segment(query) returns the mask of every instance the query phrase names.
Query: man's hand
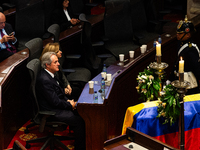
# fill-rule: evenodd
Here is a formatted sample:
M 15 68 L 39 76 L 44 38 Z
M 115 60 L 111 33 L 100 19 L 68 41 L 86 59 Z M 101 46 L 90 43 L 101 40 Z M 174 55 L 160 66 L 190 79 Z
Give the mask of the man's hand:
M 73 25 L 75 25 L 79 23 L 80 21 L 80 20 L 72 18 L 70 21 Z
M 75 100 L 67 100 L 68 103 L 69 101 L 72 106 L 73 110 L 76 109 L 76 103 L 78 103 L 73 101 Z
M 6 35 L 4 35 L 1 40 L 1 43 L 5 43 L 10 41 L 14 42 L 15 40 L 15 39 L 14 35 L 10 36 Z
M 65 94 L 70 95 L 71 95 L 72 91 L 72 89 L 70 85 L 68 85 L 65 89 Z
M 10 38 L 12 42 L 15 42 L 16 39 L 15 39 L 14 35 L 8 37 L 12 37 Z

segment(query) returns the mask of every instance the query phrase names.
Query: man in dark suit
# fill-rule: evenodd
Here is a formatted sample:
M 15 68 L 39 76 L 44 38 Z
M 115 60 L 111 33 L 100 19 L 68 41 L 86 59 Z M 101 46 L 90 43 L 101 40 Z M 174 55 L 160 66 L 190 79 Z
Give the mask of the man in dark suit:
M 43 69 L 41 71 L 38 75 L 36 83 L 36 94 L 38 99 L 39 105 L 41 110 L 46 110 L 46 111 L 50 110 L 56 112 L 56 115 L 49 120 L 51 120 L 64 122 L 70 125 L 71 126 L 74 132 L 75 136 L 75 150 L 85 150 L 85 125 L 84 121 L 78 114 L 76 110 L 76 102 L 73 101 L 75 100 L 69 100 L 66 96 L 64 90 L 61 86 L 60 82 L 54 78 L 54 74 L 58 71 L 59 71 L 59 65 L 58 59 L 55 53 L 53 52 L 47 52 L 42 56 L 41 61 L 41 65 Z
M 81 21 L 77 19 L 76 19 L 70 7 L 69 6 L 69 0 L 58 0 L 57 3 L 57 8 L 52 14 L 52 23 L 54 24 L 58 24 L 60 26 L 61 30 L 62 31 L 63 31 L 70 27 L 71 26 L 78 24 Z
M 6 22 L 6 18 L 4 14 L 0 12 L 0 62 L 7 58 L 13 54 L 16 53 L 16 49 L 15 44 L 17 43 L 17 39 L 14 37 L 14 33 L 11 25 L 7 23 Z

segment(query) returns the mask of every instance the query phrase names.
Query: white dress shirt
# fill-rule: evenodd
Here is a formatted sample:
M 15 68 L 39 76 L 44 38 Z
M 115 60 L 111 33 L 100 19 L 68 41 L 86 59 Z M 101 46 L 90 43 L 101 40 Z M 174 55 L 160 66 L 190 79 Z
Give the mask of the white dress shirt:
M 64 12 L 69 22 L 71 20 L 71 16 L 70 18 L 68 11 L 66 10 L 68 9 L 64 10 Z

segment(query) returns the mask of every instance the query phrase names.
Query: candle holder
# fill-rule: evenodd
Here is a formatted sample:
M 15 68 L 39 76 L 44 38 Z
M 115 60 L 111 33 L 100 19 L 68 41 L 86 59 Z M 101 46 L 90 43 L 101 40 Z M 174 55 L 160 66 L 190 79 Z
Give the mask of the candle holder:
M 184 150 L 185 143 L 184 124 L 184 101 L 183 99 L 187 90 L 186 89 L 189 85 L 190 87 L 190 83 L 186 81 L 184 81 L 184 73 L 179 73 L 179 80 L 176 80 L 171 83 L 173 86 L 177 88 L 177 92 L 179 93 L 179 100 L 181 107 L 180 111 L 179 124 L 179 138 L 180 146 L 180 150 Z
M 179 73 L 179 79 L 180 83 L 183 83 L 184 81 L 184 73 Z
M 157 62 L 159 64 L 161 64 L 161 56 L 156 56 Z
M 166 69 L 168 66 L 168 64 L 163 62 L 161 62 L 161 56 L 157 56 L 157 62 L 154 62 L 150 64 L 150 67 L 153 69 L 157 70 L 155 73 L 157 74 L 161 82 L 162 76 L 165 72 L 164 69 Z M 162 81 L 160 84 L 160 91 L 162 91 Z

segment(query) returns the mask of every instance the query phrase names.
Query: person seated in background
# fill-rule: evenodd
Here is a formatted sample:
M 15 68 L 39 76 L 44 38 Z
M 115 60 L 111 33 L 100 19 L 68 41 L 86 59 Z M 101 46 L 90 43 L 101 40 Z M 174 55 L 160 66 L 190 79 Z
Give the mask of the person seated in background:
M 0 62 L 7 58 L 13 54 L 16 53 L 17 49 L 16 51 L 16 46 L 15 46 L 17 42 L 17 40 L 14 36 L 14 32 L 11 25 L 7 23 L 6 22 L 6 18 L 4 14 L 0 12 Z
M 70 84 L 67 79 L 63 71 L 62 70 L 61 64 L 59 67 L 59 71 L 56 72 L 55 75 L 61 82 L 62 84 L 63 89 L 64 87 L 65 94 L 67 94 L 69 99 L 70 98 L 71 98 L 75 100 L 76 101 L 77 101 L 80 95 L 82 90 L 81 89 L 80 87 L 72 86 L 71 88 Z M 60 59 L 62 56 L 62 50 L 61 52 L 59 43 L 49 43 L 47 44 L 46 44 L 45 48 L 44 48 L 40 58 L 41 60 L 41 56 L 42 57 L 44 53 L 49 52 L 55 52 L 59 60 L 60 63 Z
M 190 82 L 190 86 L 187 89 L 186 95 L 195 94 L 200 93 L 199 85 L 200 75 L 200 51 L 197 45 L 193 43 L 192 37 L 196 30 L 192 22 L 187 20 L 187 16 L 186 16 L 184 21 L 181 20 L 178 25 L 177 27 L 177 31 L 178 49 L 178 57 L 174 65 L 174 67 L 172 72 L 170 75 L 169 80 L 171 81 L 178 80 L 179 76 L 179 63 L 181 56 L 182 58 L 183 61 L 184 59 L 184 80 Z
M 57 55 L 53 52 L 47 52 L 42 55 L 41 62 L 41 64 L 42 68 L 37 77 L 36 84 L 36 94 L 40 108 L 41 110 L 46 111 L 52 111 L 56 112 L 55 116 L 52 116 L 48 118 L 51 121 L 59 121 L 67 123 L 74 132 L 75 138 L 75 150 L 85 150 L 85 124 L 84 120 L 80 117 L 76 109 L 76 102 L 73 100 L 69 100 L 65 93 L 64 89 L 59 85 L 63 84 L 61 83 L 55 78 L 55 73 L 60 70 L 59 69 L 60 64 L 59 64 Z
M 63 31 L 70 27 L 71 26 L 78 24 L 81 21 L 77 19 L 76 19 L 69 5 L 69 0 L 58 0 L 57 3 L 57 9 L 53 11 L 52 16 L 52 24 L 58 24 L 60 27 L 61 31 Z

